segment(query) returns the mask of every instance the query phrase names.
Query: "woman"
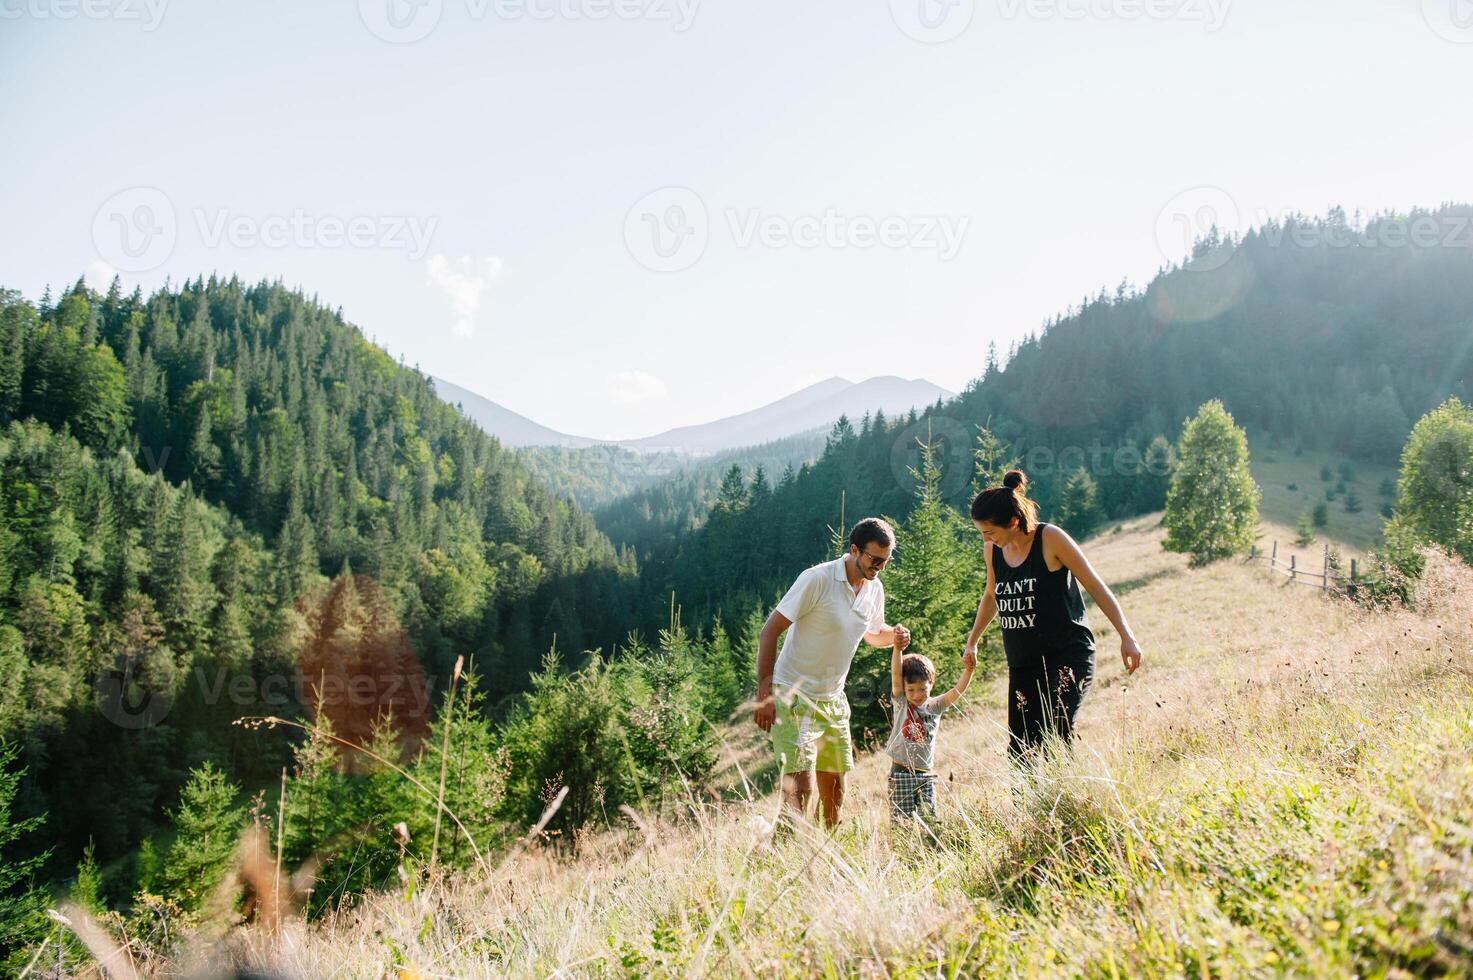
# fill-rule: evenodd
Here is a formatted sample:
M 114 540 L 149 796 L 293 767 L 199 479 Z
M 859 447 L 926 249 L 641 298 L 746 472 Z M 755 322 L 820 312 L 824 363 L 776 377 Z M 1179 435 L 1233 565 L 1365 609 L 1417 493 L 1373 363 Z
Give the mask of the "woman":
M 1142 652 L 1113 593 L 1099 577 L 1075 541 L 1061 528 L 1037 522 L 1037 505 L 1026 496 L 1027 478 L 1020 469 L 1007 473 L 1001 486 L 981 491 L 971 503 L 971 517 L 985 540 L 987 584 L 964 654 L 975 656 L 978 640 L 995 615 L 999 618 L 1009 672 L 1008 710 L 1011 754 L 1016 760 L 1041 746 L 1050 734 L 1066 742 L 1071 738 L 1074 716 L 1093 678 L 1095 641 L 1087 622 L 1079 585 L 1083 585 L 1121 636 L 1121 657 L 1127 672 L 1132 672 L 1141 664 Z

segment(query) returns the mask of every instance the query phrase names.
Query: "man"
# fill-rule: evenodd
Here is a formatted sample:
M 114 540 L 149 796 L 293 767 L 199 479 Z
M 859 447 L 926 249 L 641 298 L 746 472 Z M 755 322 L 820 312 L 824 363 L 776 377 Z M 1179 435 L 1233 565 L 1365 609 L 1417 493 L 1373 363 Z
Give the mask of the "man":
M 824 821 L 830 829 L 839 822 L 847 773 L 854 765 L 849 706 L 845 694 L 845 681 L 861 638 L 875 647 L 908 646 L 910 636 L 906 627 L 885 625 L 885 592 L 878 577 L 893 555 L 896 534 L 886 521 L 868 517 L 855 525 L 849 537 L 850 551 L 843 557 L 805 569 L 768 618 L 759 637 L 756 725 L 771 735 L 781 770 L 785 803 L 799 816 L 805 811 L 816 778 Z M 788 630 L 779 655 L 776 639 Z

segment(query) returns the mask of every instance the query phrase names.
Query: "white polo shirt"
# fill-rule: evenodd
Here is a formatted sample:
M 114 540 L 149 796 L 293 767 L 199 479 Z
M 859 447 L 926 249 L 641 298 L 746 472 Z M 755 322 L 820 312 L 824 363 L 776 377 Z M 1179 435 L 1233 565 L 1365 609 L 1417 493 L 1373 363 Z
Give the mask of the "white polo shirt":
M 788 693 L 800 693 L 813 700 L 828 700 L 840 697 L 859 642 L 865 634 L 879 631 L 884 626 L 885 608 L 884 588 L 878 578 L 864 582 L 857 595 L 845 573 L 843 557 L 810 567 L 801 574 L 777 606 L 777 611 L 792 622 L 774 666 L 773 685 Z

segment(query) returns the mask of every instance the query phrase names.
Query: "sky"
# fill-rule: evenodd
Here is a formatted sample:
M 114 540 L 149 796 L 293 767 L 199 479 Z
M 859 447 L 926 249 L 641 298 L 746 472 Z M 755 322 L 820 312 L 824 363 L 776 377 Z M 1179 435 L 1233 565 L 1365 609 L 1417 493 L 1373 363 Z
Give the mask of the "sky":
M 0 131 L 6 135 L 0 196 L 0 284 L 34 299 L 83 275 L 101 289 L 115 272 L 145 291 L 203 273 L 285 281 L 333 306 L 394 355 L 566 433 L 629 439 L 754 408 L 825 377 L 919 376 L 956 391 L 981 372 L 989 342 L 1008 345 L 1100 288 L 1144 284 L 1213 219 L 1231 229 L 1290 212 L 1403 210 L 1470 198 L 1473 0 L 258 0 L 0 0 Z

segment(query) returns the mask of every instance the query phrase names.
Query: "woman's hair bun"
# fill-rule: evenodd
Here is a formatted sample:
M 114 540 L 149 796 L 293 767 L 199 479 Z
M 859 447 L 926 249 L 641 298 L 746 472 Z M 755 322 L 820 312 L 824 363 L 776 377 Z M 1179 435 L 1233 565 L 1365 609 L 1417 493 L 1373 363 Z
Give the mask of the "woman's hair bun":
M 1026 475 L 1021 469 L 1014 469 L 1006 473 L 1002 480 L 1002 485 L 1007 488 L 1019 491 L 1027 490 L 1028 480 Z

